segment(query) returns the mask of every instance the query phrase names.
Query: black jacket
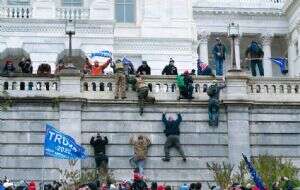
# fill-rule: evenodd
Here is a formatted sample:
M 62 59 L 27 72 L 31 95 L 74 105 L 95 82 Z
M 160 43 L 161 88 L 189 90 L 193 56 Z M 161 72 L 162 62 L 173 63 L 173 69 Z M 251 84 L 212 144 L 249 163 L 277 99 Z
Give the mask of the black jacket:
M 96 141 L 94 137 L 92 137 L 90 141 L 90 144 L 93 146 L 95 154 L 105 154 L 105 145 L 109 144 L 108 143 L 108 141 L 107 137 L 104 137 L 104 140 L 99 138 L 96 138 Z
M 151 68 L 147 65 L 141 65 L 137 70 L 137 74 L 143 75 L 145 73 L 147 75 L 151 75 Z
M 132 185 L 132 190 L 147 190 L 148 188 L 147 189 L 147 184 L 142 180 L 136 180 L 138 181 L 134 181 L 134 183 Z
M 177 68 L 173 65 L 168 64 L 167 67 L 166 65 L 162 72 L 162 75 L 178 75 L 177 70 Z
M 181 114 L 178 114 L 178 118 L 176 120 L 170 121 L 167 120 L 165 114 L 163 114 L 162 118 L 162 122 L 163 122 L 166 128 L 164 131 L 164 132 L 166 136 L 173 135 L 180 135 L 180 130 L 179 126 L 182 120 Z

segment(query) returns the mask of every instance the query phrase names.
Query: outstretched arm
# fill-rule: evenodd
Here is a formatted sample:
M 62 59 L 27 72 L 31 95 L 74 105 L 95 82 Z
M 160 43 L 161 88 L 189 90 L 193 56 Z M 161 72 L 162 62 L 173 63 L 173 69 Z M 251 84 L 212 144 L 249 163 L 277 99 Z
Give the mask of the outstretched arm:
M 162 118 L 162 122 L 166 125 L 167 124 L 166 113 L 163 113 Z
M 106 135 L 104 138 L 104 144 L 108 144 L 108 139 Z
M 180 113 L 178 113 L 178 116 L 176 121 L 179 125 L 182 120 L 182 117 Z
M 90 141 L 90 144 L 93 145 L 94 145 L 95 141 L 94 143 L 94 137 L 92 137 Z

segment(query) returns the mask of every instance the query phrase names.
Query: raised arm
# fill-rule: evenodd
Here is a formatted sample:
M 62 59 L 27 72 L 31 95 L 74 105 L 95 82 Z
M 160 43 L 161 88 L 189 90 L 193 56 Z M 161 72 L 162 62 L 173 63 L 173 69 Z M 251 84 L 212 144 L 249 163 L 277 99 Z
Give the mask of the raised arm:
M 180 113 L 178 113 L 178 116 L 176 121 L 179 125 L 182 120 L 182 117 Z
M 108 139 L 106 135 L 104 138 L 104 143 L 105 145 L 108 144 Z
M 166 114 L 164 112 L 162 115 L 162 121 L 166 126 L 167 124 Z
M 93 136 L 90 141 L 90 144 L 94 146 L 95 143 L 94 138 Z

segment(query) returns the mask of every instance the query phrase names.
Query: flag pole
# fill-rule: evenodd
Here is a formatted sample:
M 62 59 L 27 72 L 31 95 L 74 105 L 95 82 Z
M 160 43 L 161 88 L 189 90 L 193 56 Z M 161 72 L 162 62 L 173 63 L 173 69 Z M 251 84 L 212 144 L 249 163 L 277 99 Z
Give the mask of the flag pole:
M 44 190 L 44 176 L 45 162 L 45 157 L 43 154 L 42 168 L 42 185 L 41 189 Z

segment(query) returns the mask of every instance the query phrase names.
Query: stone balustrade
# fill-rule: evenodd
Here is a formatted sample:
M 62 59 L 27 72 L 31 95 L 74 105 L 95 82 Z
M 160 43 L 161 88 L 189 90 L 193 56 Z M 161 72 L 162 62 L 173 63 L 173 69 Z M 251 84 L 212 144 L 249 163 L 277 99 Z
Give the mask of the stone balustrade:
M 244 80 L 247 80 L 247 93 L 248 97 L 246 97 L 249 101 L 280 102 L 286 101 L 291 102 L 298 101 L 300 97 L 300 79 L 296 78 L 256 78 L 250 77 L 245 79 L 241 77 L 240 81 Z M 60 87 L 61 80 L 66 80 L 58 76 L 45 77 L 14 75 L 16 76 L 0 77 L 1 84 L 0 86 L 0 90 L 8 92 L 11 97 L 32 97 L 36 96 L 55 97 L 63 96 L 63 91 Z M 115 84 L 114 80 L 112 76 L 100 76 L 98 77 L 88 76 L 79 77 L 80 93 L 75 97 L 82 98 L 100 100 L 111 100 L 114 98 Z M 157 100 L 166 101 L 176 101 L 179 95 L 178 89 L 176 85 L 176 76 L 146 76 L 145 79 L 146 83 L 149 87 L 151 96 L 154 96 Z M 202 90 L 207 86 L 211 85 L 213 78 L 200 76 L 202 77 L 194 77 L 194 95 L 195 99 L 192 101 L 207 101 L 209 96 Z M 127 100 L 137 100 L 137 93 L 133 91 L 129 83 L 127 94 Z M 226 100 L 226 90 L 223 90 L 221 96 L 222 99 Z M 227 79 L 226 82 L 232 79 Z M 234 79 L 235 81 L 239 81 L 239 80 Z
M 33 8 L 30 6 L 17 6 L 13 5 L 15 6 L 0 6 L 0 17 L 3 18 L 14 18 L 27 19 L 32 17 L 32 12 Z
M 14 76 L 12 77 L 1 77 L 1 90 L 4 91 L 8 92 L 9 96 L 16 97 L 29 97 L 36 96 L 51 97 L 55 97 L 59 96 L 59 78 L 54 76 L 52 77 L 35 77 L 29 76 L 23 77 Z
M 199 7 L 221 7 L 240 8 L 265 8 L 282 9 L 284 5 L 286 0 L 237 0 L 233 1 L 229 0 L 197 0 L 199 1 L 194 1 L 194 6 Z
M 83 8 L 79 7 L 61 7 L 56 9 L 56 17 L 59 19 L 76 19 L 78 20 L 89 19 L 90 14 L 90 10 L 88 9 Z

